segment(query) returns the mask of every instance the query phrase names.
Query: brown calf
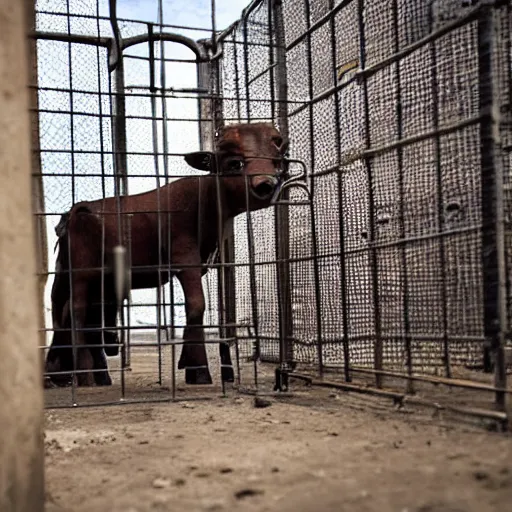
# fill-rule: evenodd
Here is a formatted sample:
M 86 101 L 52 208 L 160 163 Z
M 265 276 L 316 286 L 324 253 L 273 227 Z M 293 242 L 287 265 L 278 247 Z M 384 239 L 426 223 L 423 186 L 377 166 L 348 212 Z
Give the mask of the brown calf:
M 82 329 L 101 325 L 101 310 L 98 306 L 101 295 L 101 268 L 110 262 L 113 249 L 120 244 L 128 245 L 131 268 L 131 289 L 154 288 L 169 281 L 169 276 L 165 267 L 170 265 L 172 275 L 176 276 L 182 286 L 185 299 L 186 321 L 183 346 L 178 368 L 184 369 L 187 384 L 211 384 L 211 380 L 204 343 L 203 320 L 205 304 L 201 278 L 206 271 L 202 266 L 216 249 L 219 236 L 219 225 L 224 226 L 227 220 L 243 212 L 268 207 L 285 177 L 281 165 L 286 146 L 278 130 L 269 123 L 229 125 L 218 134 L 215 153 L 198 152 L 185 155 L 187 163 L 197 169 L 211 172 L 207 176 L 182 178 L 153 191 L 123 197 L 119 205 L 119 199 L 114 197 L 75 204 L 62 218 L 56 230 L 59 237 L 59 253 L 52 299 L 54 329 L 71 328 L 71 313 L 74 321 L 76 351 L 77 385 L 111 384 L 103 349 L 88 348 L 86 344 L 101 343 L 101 332 L 91 333 Z M 46 371 L 72 371 L 71 349 L 58 348 L 59 345 L 71 345 L 69 332 L 56 331 L 47 359 Z M 112 272 L 104 273 L 105 327 L 115 330 L 115 293 Z M 229 349 L 226 345 L 220 345 L 223 381 L 233 381 L 234 375 Z M 122 230 L 124 240 L 119 238 L 118 218 L 131 214 L 129 227 Z M 115 337 L 110 333 L 110 343 L 117 343 Z M 72 269 L 72 282 L 69 278 L 69 262 Z M 93 376 L 92 369 L 104 370 Z M 109 356 L 117 352 L 111 346 Z M 161 236 L 157 233 L 160 219 Z M 160 254 L 162 267 L 158 269 Z

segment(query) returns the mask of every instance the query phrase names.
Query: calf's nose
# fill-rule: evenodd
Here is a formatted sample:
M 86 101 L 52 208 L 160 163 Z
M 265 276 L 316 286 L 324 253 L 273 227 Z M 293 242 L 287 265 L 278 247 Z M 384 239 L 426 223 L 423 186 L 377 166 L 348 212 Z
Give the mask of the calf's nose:
M 257 198 L 261 200 L 267 200 L 271 198 L 278 184 L 278 179 L 274 176 L 267 175 L 257 176 L 258 177 L 253 178 L 252 183 L 251 189 L 253 194 Z

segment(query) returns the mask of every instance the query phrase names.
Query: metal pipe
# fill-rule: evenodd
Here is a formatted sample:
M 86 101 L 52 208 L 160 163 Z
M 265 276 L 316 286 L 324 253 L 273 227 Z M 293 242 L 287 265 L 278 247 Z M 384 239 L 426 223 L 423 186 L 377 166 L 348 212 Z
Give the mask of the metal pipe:
M 364 162 L 368 178 L 368 205 L 370 254 L 369 259 L 369 269 L 371 277 L 372 287 L 372 299 L 373 307 L 375 332 L 374 343 L 374 363 L 375 369 L 382 370 L 383 348 L 383 342 L 381 334 L 381 325 L 377 252 L 375 244 L 376 237 L 375 222 L 375 213 L 373 177 L 371 157 L 365 155 Z M 365 140 L 365 146 L 368 151 L 371 147 L 371 141 L 369 119 L 369 105 L 367 77 L 363 76 L 362 84 Z M 358 22 L 360 38 L 360 65 L 364 69 L 366 61 L 366 46 L 364 12 L 364 0 L 358 0 Z M 376 375 L 376 384 L 377 388 L 382 387 L 382 375 Z
M 481 152 L 481 190 L 482 222 L 485 227 L 482 230 L 482 252 L 484 311 L 484 333 L 494 357 L 495 388 L 505 389 L 507 384 L 504 347 L 508 325 L 506 291 L 506 275 L 504 218 L 503 173 L 502 163 L 499 154 L 499 131 L 496 113 L 498 108 L 493 65 L 493 56 L 495 52 L 494 19 L 493 7 L 486 2 L 482 6 L 482 13 L 478 21 L 479 101 L 480 114 L 486 117 L 486 121 L 482 122 L 480 128 Z M 495 397 L 496 405 L 503 412 L 506 408 L 506 395 L 498 390 Z

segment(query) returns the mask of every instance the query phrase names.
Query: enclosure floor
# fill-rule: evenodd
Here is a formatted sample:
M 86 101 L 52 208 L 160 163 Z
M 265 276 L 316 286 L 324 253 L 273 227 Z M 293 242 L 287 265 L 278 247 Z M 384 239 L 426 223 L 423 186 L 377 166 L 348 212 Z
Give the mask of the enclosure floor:
M 252 396 L 239 396 L 232 390 L 222 399 L 217 385 L 193 389 L 179 383 L 183 396 L 208 396 L 210 400 L 46 410 L 46 483 L 48 512 L 81 512 L 103 510 L 118 512 L 171 511 L 227 511 L 231 510 L 301 512 L 377 511 L 382 512 L 506 512 L 512 502 L 512 437 L 457 422 L 443 415 L 434 417 L 430 409 L 393 408 L 388 401 L 371 397 L 307 387 L 294 381 L 292 396 L 272 400 L 272 406 L 255 409 Z M 132 393 L 144 383 L 155 389 L 155 376 L 141 373 L 152 357 L 135 357 L 128 388 Z M 94 393 L 116 394 L 117 381 L 110 391 L 97 388 Z M 261 373 L 270 377 L 273 365 Z

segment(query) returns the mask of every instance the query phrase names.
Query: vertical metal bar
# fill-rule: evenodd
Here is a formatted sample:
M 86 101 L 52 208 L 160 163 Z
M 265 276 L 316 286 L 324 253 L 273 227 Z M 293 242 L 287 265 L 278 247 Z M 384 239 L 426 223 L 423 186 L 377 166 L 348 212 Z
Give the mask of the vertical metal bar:
M 248 248 L 249 262 L 249 272 L 251 296 L 251 305 L 253 320 L 255 341 L 254 346 L 253 360 L 254 364 L 254 377 L 255 387 L 258 388 L 258 382 L 257 363 L 261 356 L 260 346 L 258 312 L 256 275 L 255 264 L 255 256 L 253 239 L 252 218 L 250 210 L 247 209 L 246 219 L 247 223 Z M 245 71 L 245 87 L 247 115 L 247 121 L 250 122 L 251 115 L 250 112 L 250 97 L 249 74 L 249 50 L 247 30 L 249 10 L 243 20 L 244 63 Z M 246 203 L 249 207 L 249 193 L 248 184 L 246 179 Z
M 166 81 L 165 42 L 161 39 L 160 46 L 161 50 L 160 73 L 161 100 L 162 108 L 162 135 L 163 157 L 165 184 L 169 185 L 168 154 L 168 137 L 167 124 L 168 120 L 167 111 L 167 103 L 165 94 L 166 86 Z M 168 207 L 167 216 L 167 228 L 168 266 L 169 297 L 170 309 L 170 333 L 166 322 L 165 293 L 165 289 L 162 289 L 166 340 L 169 341 L 169 336 L 174 339 L 175 333 L 175 309 L 174 286 L 173 276 L 171 270 L 172 241 L 171 228 L 171 217 L 172 215 Z M 164 31 L 163 1 L 159 0 L 159 10 L 158 14 L 159 28 L 161 35 Z
M 72 259 L 70 235 L 68 233 L 67 242 L 67 248 L 69 266 L 70 294 L 70 304 L 69 308 L 70 312 L 70 323 L 73 369 L 71 382 L 71 399 L 73 407 L 77 405 L 76 398 L 76 385 L 75 380 L 77 368 L 77 353 L 76 330 L 74 311 L 74 302 L 73 293 L 74 287 L 72 271 Z
M 163 364 L 162 357 L 161 332 L 162 296 L 162 283 L 161 276 L 162 254 L 162 241 L 161 200 L 160 196 L 161 186 L 159 166 L 159 157 L 157 117 L 157 112 L 155 92 L 157 90 L 155 82 L 155 74 L 154 70 L 155 62 L 154 46 L 155 40 L 153 36 L 153 25 L 148 22 L 148 33 L 150 80 L 151 101 L 152 123 L 152 137 L 157 195 L 157 227 L 158 249 L 158 270 L 157 305 L 157 309 L 156 313 L 157 319 L 157 327 L 156 331 L 158 356 L 158 383 L 162 386 L 162 368 Z
M 480 125 L 481 159 L 482 248 L 484 311 L 484 334 L 494 356 L 495 374 L 495 386 L 499 389 L 506 389 L 505 333 L 507 329 L 505 251 L 504 238 L 503 168 L 499 153 L 499 128 L 497 116 L 497 96 L 494 86 L 495 79 L 493 58 L 495 51 L 495 38 L 494 11 L 490 5 L 483 5 L 478 23 L 479 93 L 479 103 L 480 113 L 484 118 Z M 496 390 L 495 399 L 497 408 L 505 411 L 506 401 L 506 392 Z
M 320 376 L 323 376 L 324 365 L 323 364 L 323 335 L 320 278 L 320 272 L 318 258 L 316 234 L 316 218 L 314 208 L 314 200 L 315 178 L 310 179 L 311 200 L 310 213 L 311 217 L 312 231 L 313 267 L 315 295 L 315 305 L 317 336 L 318 367 Z M 311 19 L 310 0 L 305 0 L 306 28 L 308 32 L 306 40 L 307 63 L 308 69 L 309 114 L 309 121 L 310 141 L 311 173 L 314 173 L 315 163 L 314 122 L 314 106 L 311 100 L 314 98 L 313 75 L 312 40 L 310 29 L 311 29 Z
M 288 370 L 293 358 L 293 346 L 292 337 L 293 333 L 290 284 L 290 265 L 289 260 L 290 256 L 289 237 L 289 208 L 287 204 L 275 206 L 276 246 L 276 253 L 278 262 L 277 269 L 277 285 L 279 312 L 279 362 L 282 370 Z M 281 134 L 284 140 L 289 141 L 288 111 L 287 104 L 288 97 L 285 36 L 285 31 L 283 15 L 282 0 L 273 0 L 273 12 L 274 26 L 269 26 L 270 37 L 275 34 L 276 41 L 275 50 L 277 102 L 277 118 Z M 282 194 L 282 200 L 286 203 L 289 199 L 289 192 L 286 188 Z
M 407 370 L 408 374 L 412 376 L 412 352 L 410 332 L 408 276 L 407 257 L 407 244 L 401 244 L 400 252 L 401 266 L 403 275 L 402 280 L 403 285 L 402 296 L 402 307 L 404 327 L 404 338 Z M 403 146 L 397 147 L 397 160 L 399 184 L 399 239 L 404 240 L 406 236 L 405 229 L 405 204 L 403 153 Z M 395 71 L 396 95 L 397 140 L 400 141 L 403 136 L 403 128 L 401 96 L 402 92 L 401 87 L 400 59 L 394 63 Z M 394 39 L 394 53 L 398 53 L 400 49 L 399 36 L 398 9 L 397 0 L 393 0 L 392 7 Z M 407 380 L 406 388 L 408 393 L 413 393 L 413 380 Z
M 234 27 L 232 37 L 233 43 L 235 79 L 235 83 L 237 114 L 238 122 L 241 122 L 241 106 L 240 93 L 241 89 L 239 68 L 238 63 L 238 53 L 237 49 L 238 45 L 236 42 L 236 29 Z M 238 336 L 235 339 L 235 353 L 237 372 L 236 382 L 238 386 L 241 386 L 240 350 Z M 236 283 L 232 282 L 234 299 L 235 299 L 236 287 Z M 237 315 L 236 306 L 235 304 L 234 313 L 234 320 L 237 321 Z M 233 261 L 235 261 L 235 246 L 233 242 Z M 233 276 L 236 277 L 236 270 L 233 270 Z M 233 331 L 233 334 L 236 335 L 236 327 Z
M 215 55 L 216 53 L 217 46 L 216 33 L 216 7 L 215 0 L 211 0 L 211 25 L 212 35 L 211 40 L 212 54 Z
M 338 219 L 339 225 L 340 253 L 340 270 L 341 292 L 342 322 L 343 337 L 344 375 L 346 382 L 351 382 L 350 367 L 349 336 L 348 322 L 349 318 L 348 300 L 346 289 L 347 278 L 345 248 L 345 231 L 343 209 L 343 181 L 341 171 L 341 139 L 340 100 L 339 90 L 334 93 L 335 110 L 336 163 L 339 168 L 337 175 L 337 188 L 339 215 Z M 337 85 L 337 45 L 335 16 L 333 15 L 330 20 L 333 83 L 333 87 Z M 334 9 L 335 5 L 334 0 L 330 0 L 330 10 Z
M 116 107 L 115 110 L 116 114 L 114 120 L 116 150 L 115 148 L 116 171 L 116 186 L 119 194 L 124 195 L 128 195 L 127 166 L 127 151 L 126 128 L 125 84 L 124 77 L 124 59 L 120 54 L 117 68 L 115 70 L 115 83 L 116 87 L 115 102 Z
M 123 217 L 123 197 L 128 194 L 127 167 L 126 115 L 124 73 L 124 63 L 123 56 L 119 55 L 118 65 L 114 72 L 115 76 L 116 93 L 115 98 L 114 135 L 115 157 L 115 189 L 118 238 L 117 244 L 124 245 L 125 231 Z M 122 347 L 122 360 L 123 366 L 126 362 L 125 330 L 121 329 Z M 121 315 L 122 326 L 124 327 L 123 315 Z M 121 378 L 124 379 L 123 373 Z
M 274 49 L 273 38 L 275 34 L 274 32 L 273 13 L 273 4 L 275 4 L 275 0 L 267 0 L 267 5 L 268 17 L 267 24 L 268 28 L 269 48 L 269 69 L 270 95 L 271 121 L 275 121 L 275 92 L 274 85 L 275 87 L 274 66 Z
M 451 378 L 450 349 L 448 335 L 448 309 L 446 283 L 446 271 L 445 236 L 440 236 L 438 240 L 439 246 L 440 278 L 440 283 L 442 315 L 443 349 L 443 355 L 446 377 Z M 438 230 L 439 234 L 443 233 L 445 226 L 445 219 L 443 195 L 442 165 L 441 158 L 441 145 L 440 136 L 436 135 L 434 139 L 434 146 L 436 169 L 437 216 Z M 439 86 L 437 78 L 437 59 L 436 40 L 430 44 L 430 51 L 432 75 L 432 81 L 431 88 L 432 92 L 433 128 L 436 132 L 439 128 L 439 94 L 438 90 Z
M 368 179 L 368 206 L 369 228 L 370 266 L 372 285 L 372 298 L 374 311 L 375 333 L 374 356 L 374 368 L 377 370 L 382 370 L 383 355 L 383 345 L 381 333 L 381 325 L 379 295 L 378 270 L 376 249 L 373 246 L 376 240 L 375 225 L 374 202 L 374 192 L 372 166 L 373 157 L 364 157 L 364 163 L 366 168 Z M 364 6 L 365 0 L 358 0 L 358 17 L 360 48 L 360 69 L 365 70 L 366 54 L 365 28 L 364 17 Z M 365 146 L 367 150 L 371 147 L 371 141 L 369 119 L 369 112 L 368 89 L 367 78 L 363 74 L 362 81 L 364 125 L 365 133 Z M 381 373 L 375 373 L 376 387 L 381 388 L 383 379 Z
M 68 252 L 70 287 L 70 309 L 72 350 L 73 368 L 72 383 L 72 404 L 76 406 L 76 387 L 75 380 L 77 368 L 77 352 L 78 348 L 76 345 L 76 329 L 74 316 L 73 285 L 72 263 L 71 252 L 70 238 L 68 235 Z M 69 86 L 70 90 L 69 95 L 70 109 L 70 129 L 71 149 L 70 153 L 71 165 L 71 178 L 72 182 L 71 186 L 72 192 L 71 204 L 74 205 L 76 200 L 75 179 L 75 162 L 74 139 L 74 107 L 73 103 L 72 49 L 72 43 L 68 42 L 69 73 Z M 66 0 L 67 26 L 68 35 L 71 35 L 71 19 L 70 0 Z
M 236 41 L 236 29 L 233 29 L 233 42 L 234 62 L 235 80 L 236 100 L 237 110 L 237 114 L 238 122 L 241 122 L 241 110 L 240 89 L 240 76 L 238 64 L 238 53 L 237 49 L 238 45 Z
M 101 65 L 100 56 L 100 48 L 98 45 L 96 49 L 97 57 L 98 83 L 99 126 L 100 138 L 100 157 L 102 192 L 102 198 L 105 199 L 106 195 L 106 182 L 104 157 L 105 159 L 104 144 L 103 115 L 101 74 L 100 69 Z M 104 335 L 105 329 L 105 218 L 103 214 L 101 218 L 102 226 L 102 237 L 101 260 L 100 309 L 101 307 L 101 339 L 103 346 L 105 343 Z M 99 2 L 96 2 L 96 21 L 97 35 L 99 38 L 101 34 L 100 23 L 100 15 Z

